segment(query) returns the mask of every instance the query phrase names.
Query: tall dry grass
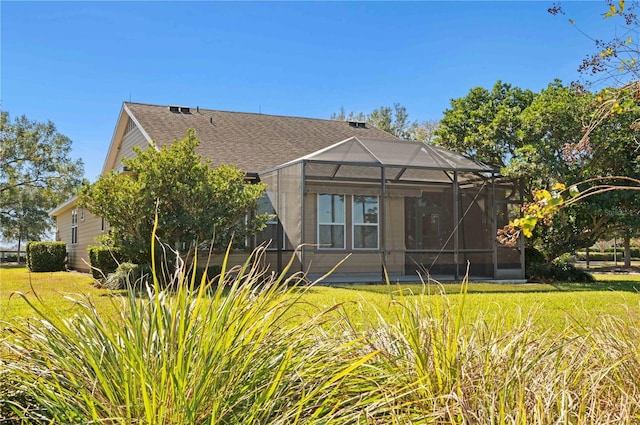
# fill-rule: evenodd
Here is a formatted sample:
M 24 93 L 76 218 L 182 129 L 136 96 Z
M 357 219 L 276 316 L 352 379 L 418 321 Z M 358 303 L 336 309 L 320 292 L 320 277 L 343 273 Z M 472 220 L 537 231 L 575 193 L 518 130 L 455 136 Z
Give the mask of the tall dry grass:
M 170 286 L 158 291 L 152 283 L 158 272 L 151 274 L 146 292 L 111 298 L 121 313 L 112 317 L 99 312 L 88 298 L 77 298 L 82 312 L 69 319 L 47 309 L 46 303 L 28 301 L 41 320 L 20 326 L 20 337 L 5 342 L 12 355 L 1 360 L 3 368 L 0 398 L 0 423 L 218 424 L 640 424 L 640 334 L 635 317 L 604 316 L 596 323 L 575 323 L 561 332 L 540 331 L 533 315 L 521 319 L 514 327 L 513 318 L 467 320 L 465 313 L 465 285 L 461 285 L 462 305 L 452 306 L 447 295 L 393 297 L 395 317 L 376 313 L 365 304 L 354 313 L 335 314 L 340 308 L 292 322 L 291 313 L 311 285 L 302 275 L 272 274 L 261 267 L 264 248 L 256 250 L 243 266 L 228 272 L 224 264 L 220 283 L 185 281 L 184 265 L 179 264 Z M 429 281 L 423 288 L 438 287 Z
M 391 320 L 379 314 L 367 327 L 363 334 L 351 333 L 346 339 L 364 338 L 371 352 L 379 353 L 369 364 L 377 370 L 381 390 L 396 423 L 488 424 L 640 424 L 640 332 L 635 316 L 621 317 L 606 316 L 596 323 L 578 324 L 568 327 L 562 332 L 540 331 L 533 316 L 526 317 L 514 326 L 512 317 L 489 321 L 478 319 L 467 323 L 463 306 L 453 309 L 446 296 L 420 297 L 401 296 L 394 301 L 401 307 Z M 357 329 L 354 323 L 346 329 Z

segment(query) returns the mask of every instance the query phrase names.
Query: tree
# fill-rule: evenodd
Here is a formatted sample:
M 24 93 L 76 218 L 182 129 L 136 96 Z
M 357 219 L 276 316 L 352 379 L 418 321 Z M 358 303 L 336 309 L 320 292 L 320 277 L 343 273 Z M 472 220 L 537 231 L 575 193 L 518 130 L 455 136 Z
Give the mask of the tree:
M 111 172 L 102 176 L 93 184 L 85 184 L 80 191 L 78 204 L 108 221 L 114 230 L 106 242 L 121 248 L 125 256 L 138 263 L 147 263 L 150 259 L 151 237 L 156 213 L 158 218 L 157 235 L 160 241 L 178 249 L 191 248 L 214 237 L 218 246 L 228 243 L 234 235 L 236 241 L 243 240 L 245 236 L 262 229 L 269 214 L 252 215 L 247 213 L 255 210 L 258 200 L 264 194 L 265 184 L 250 184 L 245 180 L 246 175 L 234 166 L 224 164 L 214 170 L 194 152 L 199 143 L 193 130 L 189 130 L 185 138 L 160 149 L 153 145 L 145 150 L 134 147 L 137 157 L 121 160 L 128 173 Z
M 406 108 L 398 103 L 394 103 L 393 107 L 384 106 L 374 109 L 371 113 L 367 114 L 360 112 L 357 113 L 352 111 L 346 114 L 344 108 L 341 108 L 339 112 L 331 114 L 330 119 L 342 121 L 355 121 L 366 122 L 401 139 L 422 142 L 430 142 L 438 125 L 438 121 L 426 121 L 422 122 L 414 121 L 410 121 Z
M 594 102 L 594 107 L 589 121 L 583 130 L 583 144 L 588 145 L 591 133 L 604 121 L 610 116 L 636 104 L 640 98 L 640 35 L 638 31 L 639 20 L 636 11 L 639 5 L 637 1 L 630 1 L 620 0 L 616 2 L 609 0 L 605 0 L 602 15 L 605 19 L 616 20 L 616 32 L 608 39 L 595 39 L 580 29 L 580 23 L 572 19 L 568 19 L 570 23 L 578 28 L 580 32 L 594 42 L 595 52 L 587 54 L 578 69 L 584 79 L 582 83 L 587 87 L 597 84 L 610 87 L 601 92 Z M 561 3 L 556 3 L 547 10 L 553 15 L 565 15 L 565 11 Z M 640 120 L 636 120 L 629 125 L 628 130 L 636 132 L 640 127 Z
M 590 147 L 583 144 L 582 131 L 589 118 L 595 95 L 577 85 L 566 86 L 557 80 L 539 93 L 529 93 L 498 82 L 491 92 L 480 88 L 473 89 L 466 98 L 452 100 L 452 108 L 447 110 L 437 134 L 437 142 L 451 149 L 503 165 L 501 173 L 522 184 L 525 202 L 536 203 L 535 190 L 542 194 L 559 184 L 566 188 L 577 184 L 587 178 L 605 175 L 637 176 L 635 157 L 630 145 L 635 138 L 623 129 L 634 116 L 617 113 L 609 118 L 599 131 L 593 133 Z M 537 247 L 551 260 L 564 253 L 591 246 L 597 239 L 620 225 L 624 215 L 628 223 L 636 214 L 629 213 L 640 205 L 630 201 L 622 202 L 623 193 L 617 193 L 591 197 L 563 209 L 530 232 L 528 244 Z
M 71 196 L 80 183 L 83 172 L 82 160 L 74 160 L 70 158 L 71 140 L 58 132 L 53 122 L 41 123 L 28 120 L 24 115 L 11 121 L 8 113 L 2 111 L 0 118 L 0 221 L 3 237 L 18 241 L 19 245 L 24 240 L 40 240 L 54 224 L 47 211 Z
M 592 164 L 590 177 L 611 176 L 635 177 L 640 175 L 640 146 L 635 132 L 629 131 L 630 125 L 640 119 L 640 108 L 637 104 L 625 108 L 611 116 L 599 126 L 592 131 L 590 138 L 591 160 Z M 637 234 L 640 227 L 640 196 L 630 188 L 633 184 L 628 180 L 614 180 L 611 183 L 628 190 L 618 190 L 595 196 L 585 201 L 596 205 L 605 216 L 609 217 L 610 232 L 623 236 L 625 251 L 625 265 L 630 267 L 630 239 Z
M 469 156 L 489 164 L 504 167 L 508 164 L 508 161 L 523 144 L 519 132 L 521 124 L 520 115 L 533 101 L 534 95 L 531 91 L 518 88 L 498 81 L 490 91 L 480 87 L 473 88 L 465 97 L 451 100 L 451 107 L 445 111 L 435 136 L 435 143 L 450 150 Z

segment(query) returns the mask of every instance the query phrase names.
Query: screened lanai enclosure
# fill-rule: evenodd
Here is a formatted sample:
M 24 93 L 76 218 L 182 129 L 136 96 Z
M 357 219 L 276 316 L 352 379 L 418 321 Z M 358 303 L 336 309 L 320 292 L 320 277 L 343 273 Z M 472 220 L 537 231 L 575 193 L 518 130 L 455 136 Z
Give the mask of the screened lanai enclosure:
M 498 174 L 496 169 L 435 146 L 421 143 L 357 138 L 351 138 L 324 149 L 259 174 L 260 180 L 267 184 L 267 196 L 261 210 L 275 212 L 277 219 L 270 222 L 261 237 L 273 239 L 270 246 L 276 252 L 278 269 L 295 254 L 295 268 L 314 276 L 324 274 L 348 256 L 330 278 L 339 281 L 380 281 L 387 273 L 391 281 L 418 279 L 418 275 L 439 280 L 461 279 L 468 272 L 471 279 L 524 279 L 524 250 L 522 241 L 515 247 L 503 246 L 496 241 L 496 231 L 519 214 L 522 199 L 518 187 Z

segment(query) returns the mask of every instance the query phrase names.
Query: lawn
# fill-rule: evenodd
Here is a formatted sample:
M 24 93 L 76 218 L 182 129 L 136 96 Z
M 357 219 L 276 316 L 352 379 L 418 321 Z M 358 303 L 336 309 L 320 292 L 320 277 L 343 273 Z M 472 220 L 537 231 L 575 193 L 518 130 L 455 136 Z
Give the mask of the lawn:
M 146 295 L 110 292 L 94 287 L 89 276 L 76 273 L 30 274 L 23 268 L 0 268 L 0 304 L 5 351 L 0 349 L 0 416 L 40 423 L 277 423 L 286 424 L 420 423 L 461 424 L 638 423 L 640 419 L 640 310 L 639 275 L 598 275 L 596 284 L 499 284 L 363 285 L 283 289 L 277 281 L 247 278 L 244 284 L 195 295 L 182 291 Z M 34 313 L 18 292 L 37 307 L 46 306 L 48 323 L 34 325 Z M 93 302 L 82 307 L 72 300 L 88 297 Z M 74 320 L 60 320 L 80 312 L 84 314 Z
M 470 283 L 466 289 L 465 302 L 465 316 L 469 322 L 481 317 L 490 320 L 498 320 L 516 325 L 524 319 L 532 318 L 541 328 L 556 327 L 560 329 L 571 323 L 590 323 L 603 314 L 622 315 L 640 318 L 640 275 L 624 275 L 596 274 L 597 284 L 548 284 Z M 67 316 L 71 316 L 80 309 L 73 300 L 88 296 L 102 312 L 110 315 L 118 309 L 118 300 L 122 294 L 96 287 L 90 275 L 75 272 L 29 273 L 25 267 L 1 266 L 0 271 L 0 319 L 5 321 L 32 318 L 36 315 L 28 304 L 16 293 L 21 292 L 27 299 Z M 461 284 L 448 283 L 440 285 L 433 284 L 424 286 L 419 284 L 385 285 L 352 285 L 336 287 L 318 286 L 307 291 L 291 314 L 304 317 L 324 311 L 339 305 L 334 314 L 351 313 L 364 308 L 363 322 L 377 316 L 374 311 L 378 312 L 384 318 L 394 317 L 394 301 L 401 297 L 430 297 L 435 294 L 445 293 L 454 307 L 460 303 Z

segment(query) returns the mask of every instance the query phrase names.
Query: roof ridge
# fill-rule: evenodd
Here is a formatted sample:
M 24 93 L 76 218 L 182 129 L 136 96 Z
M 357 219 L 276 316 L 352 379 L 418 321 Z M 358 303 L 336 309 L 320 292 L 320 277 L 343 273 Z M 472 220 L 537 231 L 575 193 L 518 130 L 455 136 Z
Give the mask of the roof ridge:
M 276 114 L 271 114 L 256 112 L 235 111 L 219 109 L 211 109 L 204 107 L 196 106 L 195 108 L 191 106 L 179 104 L 170 104 L 164 105 L 138 102 L 124 101 L 123 104 L 148 106 L 160 108 L 166 108 L 169 106 L 175 106 L 188 107 L 192 109 L 199 109 L 200 111 L 215 112 L 219 112 L 233 114 L 251 115 L 260 116 L 280 118 L 297 119 L 303 119 L 327 122 L 348 123 L 348 120 L 338 120 L 325 118 L 309 117 L 288 115 Z M 371 123 L 367 123 L 378 130 L 383 131 Z

